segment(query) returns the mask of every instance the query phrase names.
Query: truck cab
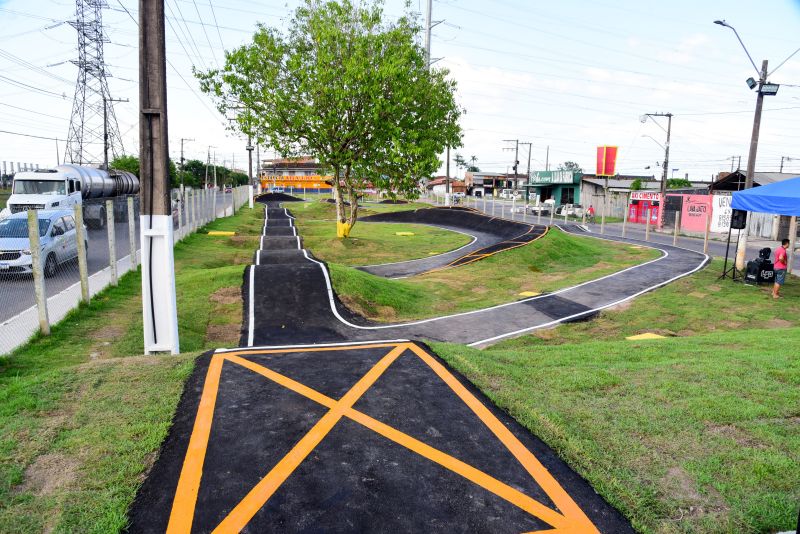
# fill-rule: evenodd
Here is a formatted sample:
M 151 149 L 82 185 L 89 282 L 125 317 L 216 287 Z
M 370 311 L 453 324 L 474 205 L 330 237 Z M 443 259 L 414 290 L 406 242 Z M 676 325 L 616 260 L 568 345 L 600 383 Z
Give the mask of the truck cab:
M 72 177 L 56 170 L 38 170 L 34 171 L 19 172 L 13 177 L 12 191 L 7 203 L 7 211 L 3 210 L 5 216 L 28 210 L 71 209 L 82 203 L 81 180 L 77 177 Z

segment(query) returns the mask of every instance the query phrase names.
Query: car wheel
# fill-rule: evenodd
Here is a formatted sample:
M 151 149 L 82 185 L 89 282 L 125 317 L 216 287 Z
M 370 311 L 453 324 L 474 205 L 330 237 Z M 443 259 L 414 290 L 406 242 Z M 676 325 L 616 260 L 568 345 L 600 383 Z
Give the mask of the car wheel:
M 49 253 L 45 261 L 44 270 L 44 276 L 48 278 L 52 277 L 56 274 L 57 266 L 57 261 L 55 256 L 53 253 Z

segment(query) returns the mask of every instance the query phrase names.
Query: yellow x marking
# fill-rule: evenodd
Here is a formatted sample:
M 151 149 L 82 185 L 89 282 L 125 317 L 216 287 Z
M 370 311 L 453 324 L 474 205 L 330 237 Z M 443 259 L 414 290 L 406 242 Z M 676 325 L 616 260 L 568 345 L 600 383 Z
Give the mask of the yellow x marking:
M 253 488 L 215 529 L 214 533 L 233 533 L 241 531 L 285 481 L 343 417 L 347 418 L 465 478 L 554 527 L 543 532 L 565 534 L 598 533 L 589 519 L 534 455 L 481 402 L 432 356 L 414 343 L 378 343 L 369 345 L 241 351 L 213 355 L 210 362 L 193 430 L 179 480 L 167 529 L 168 534 L 190 534 L 198 495 L 223 363 L 227 361 L 244 367 L 282 386 L 324 406 L 329 410 Z M 433 370 L 494 434 L 528 472 L 560 511 L 555 511 L 512 487 L 461 461 L 357 410 L 352 407 L 397 358 L 409 349 Z M 279 353 L 354 350 L 383 347 L 391 348 L 341 399 L 336 400 L 286 376 L 241 357 L 241 355 Z

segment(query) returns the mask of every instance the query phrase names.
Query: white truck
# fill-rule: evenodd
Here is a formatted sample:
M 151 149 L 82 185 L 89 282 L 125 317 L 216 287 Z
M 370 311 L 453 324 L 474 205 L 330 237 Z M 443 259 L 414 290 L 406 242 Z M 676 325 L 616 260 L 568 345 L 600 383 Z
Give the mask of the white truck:
M 105 203 L 101 200 L 118 196 L 137 194 L 139 190 L 139 179 L 130 172 L 114 170 L 105 170 L 91 167 L 65 164 L 52 169 L 19 172 L 14 175 L 11 194 L 7 202 L 7 207 L 0 212 L 0 220 L 12 214 L 33 209 L 39 210 L 52 209 L 74 209 L 74 205 L 83 205 L 83 217 L 87 226 L 98 228 L 104 227 L 106 220 Z

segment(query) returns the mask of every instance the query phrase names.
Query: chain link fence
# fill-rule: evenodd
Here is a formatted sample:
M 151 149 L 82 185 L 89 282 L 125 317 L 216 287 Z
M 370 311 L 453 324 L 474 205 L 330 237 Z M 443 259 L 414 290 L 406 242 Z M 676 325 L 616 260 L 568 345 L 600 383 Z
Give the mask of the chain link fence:
M 50 326 L 60 321 L 83 300 L 88 302 L 93 296 L 108 286 L 116 284 L 119 278 L 127 272 L 138 267 L 140 259 L 140 199 L 137 195 L 116 197 L 111 199 L 90 199 L 75 209 L 21 212 L 0 221 L 0 355 L 7 354 L 23 344 L 38 331 L 49 333 Z M 174 190 L 170 195 L 175 243 L 216 218 L 230 216 L 248 201 L 248 187 L 244 186 L 227 190 L 202 189 L 198 190 Z

